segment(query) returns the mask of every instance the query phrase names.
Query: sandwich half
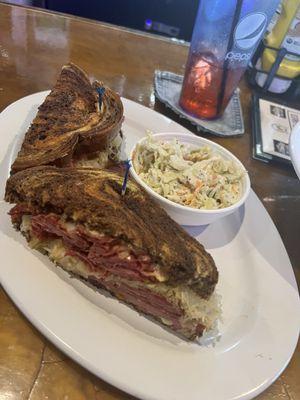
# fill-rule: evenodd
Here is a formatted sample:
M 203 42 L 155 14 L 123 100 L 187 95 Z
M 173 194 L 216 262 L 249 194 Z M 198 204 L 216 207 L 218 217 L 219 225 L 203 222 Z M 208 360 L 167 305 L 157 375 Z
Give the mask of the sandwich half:
M 65 270 L 99 288 L 104 289 L 123 302 L 132 306 L 138 311 L 151 317 L 178 334 L 192 341 L 203 334 L 205 330 L 215 329 L 219 311 L 217 296 L 214 291 L 218 278 L 218 273 L 213 259 L 200 243 L 190 236 L 176 223 L 167 214 L 163 209 L 150 198 L 146 192 L 133 181 L 128 181 L 126 193 L 123 197 L 121 191 L 123 178 L 120 174 L 107 170 L 84 168 L 58 168 L 51 166 L 43 166 L 24 170 L 13 175 L 7 180 L 5 200 L 16 205 L 9 211 L 13 225 L 24 234 L 30 246 L 48 255 L 50 259 Z
M 36 116 L 26 134 L 20 150 L 11 168 L 12 173 L 32 167 L 41 165 L 72 166 L 79 164 L 83 166 L 90 165 L 105 167 L 109 160 L 118 156 L 118 151 L 121 142 L 120 131 L 123 119 L 123 106 L 119 95 L 101 83 L 96 81 L 92 84 L 87 76 L 79 67 L 71 63 L 63 66 L 57 81 L 49 94 L 39 108 Z

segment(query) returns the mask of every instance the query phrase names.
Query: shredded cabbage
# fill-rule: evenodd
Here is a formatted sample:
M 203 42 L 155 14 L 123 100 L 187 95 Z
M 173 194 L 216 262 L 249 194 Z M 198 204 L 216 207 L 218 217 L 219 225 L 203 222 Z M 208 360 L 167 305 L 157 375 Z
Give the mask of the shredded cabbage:
M 242 194 L 242 182 L 245 172 L 234 161 L 225 159 L 213 151 L 212 147 L 206 146 L 195 148 L 181 143 L 175 139 L 172 141 L 156 141 L 150 133 L 144 142 L 137 145 L 136 151 L 133 158 L 133 165 L 136 172 L 144 182 L 159 194 L 170 200 L 179 204 L 199 209 L 219 209 L 227 207 L 237 202 L 240 198 Z

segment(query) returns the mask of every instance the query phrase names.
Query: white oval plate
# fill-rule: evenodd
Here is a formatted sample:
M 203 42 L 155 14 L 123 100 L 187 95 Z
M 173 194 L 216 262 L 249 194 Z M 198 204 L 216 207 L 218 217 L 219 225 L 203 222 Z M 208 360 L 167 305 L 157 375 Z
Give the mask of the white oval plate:
M 101 295 L 53 266 L 45 257 L 34 251 L 29 250 L 20 234 L 14 231 L 6 214 L 10 207 L 2 201 L 0 217 L 0 251 L 5 260 L 1 261 L 0 276 L 2 285 L 17 306 L 36 327 L 59 348 L 79 363 L 100 377 L 123 390 L 143 399 L 168 400 L 186 399 L 191 400 L 216 400 L 251 399 L 268 387 L 284 369 L 293 354 L 299 334 L 300 303 L 294 275 L 288 256 L 275 226 L 261 203 L 252 190 L 245 205 L 233 214 L 206 227 L 188 229 L 213 255 L 220 273 L 218 292 L 222 295 L 223 311 L 223 321 L 220 327 L 221 338 L 214 347 L 187 343 L 115 300 Z M 41 92 L 21 99 L 8 107 L 0 116 L 1 135 L 0 140 L 1 189 L 3 198 L 5 181 L 11 161 L 22 136 L 43 100 L 47 92 Z M 125 110 L 124 132 L 126 137 L 126 151 L 145 134 L 145 130 L 190 132 L 166 117 L 127 99 L 123 99 Z

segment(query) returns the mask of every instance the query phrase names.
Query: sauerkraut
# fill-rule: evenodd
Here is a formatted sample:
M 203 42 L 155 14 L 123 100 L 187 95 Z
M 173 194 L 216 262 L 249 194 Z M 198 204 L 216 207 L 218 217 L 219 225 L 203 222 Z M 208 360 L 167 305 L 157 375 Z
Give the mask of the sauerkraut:
M 98 168 L 102 168 L 100 169 L 106 168 L 110 160 L 118 162 L 120 160 L 120 156 L 122 143 L 123 138 L 120 132 L 108 145 L 106 149 L 97 152 L 90 155 L 88 154 L 84 154 L 78 159 L 73 159 L 73 166 L 75 167 Z
M 243 189 L 243 179 L 246 172 L 237 165 L 234 161 L 223 158 L 209 146 L 204 146 L 195 148 L 181 143 L 175 139 L 172 141 L 156 141 L 151 134 L 147 138 L 143 143 L 137 145 L 133 158 L 133 165 L 136 172 L 144 182 L 156 192 L 166 198 L 181 205 L 199 209 L 221 209 L 232 205 L 238 201 L 241 197 Z

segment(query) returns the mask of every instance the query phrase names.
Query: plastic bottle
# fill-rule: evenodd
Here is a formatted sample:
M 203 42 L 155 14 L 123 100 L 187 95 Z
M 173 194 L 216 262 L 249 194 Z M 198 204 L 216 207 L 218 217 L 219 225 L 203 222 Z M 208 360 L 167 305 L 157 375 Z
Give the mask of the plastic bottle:
M 281 13 L 276 24 L 271 32 L 266 36 L 266 45 L 279 49 L 283 47 L 290 52 L 296 53 L 299 57 L 287 54 L 282 61 L 277 72 L 277 74 L 283 77 L 292 79 L 300 74 L 300 0 L 283 0 Z M 262 69 L 266 72 L 270 70 L 276 59 L 277 53 L 276 51 L 266 48 L 262 56 Z M 278 93 L 281 86 L 281 92 L 288 87 L 291 81 L 284 81 L 277 78 Z

